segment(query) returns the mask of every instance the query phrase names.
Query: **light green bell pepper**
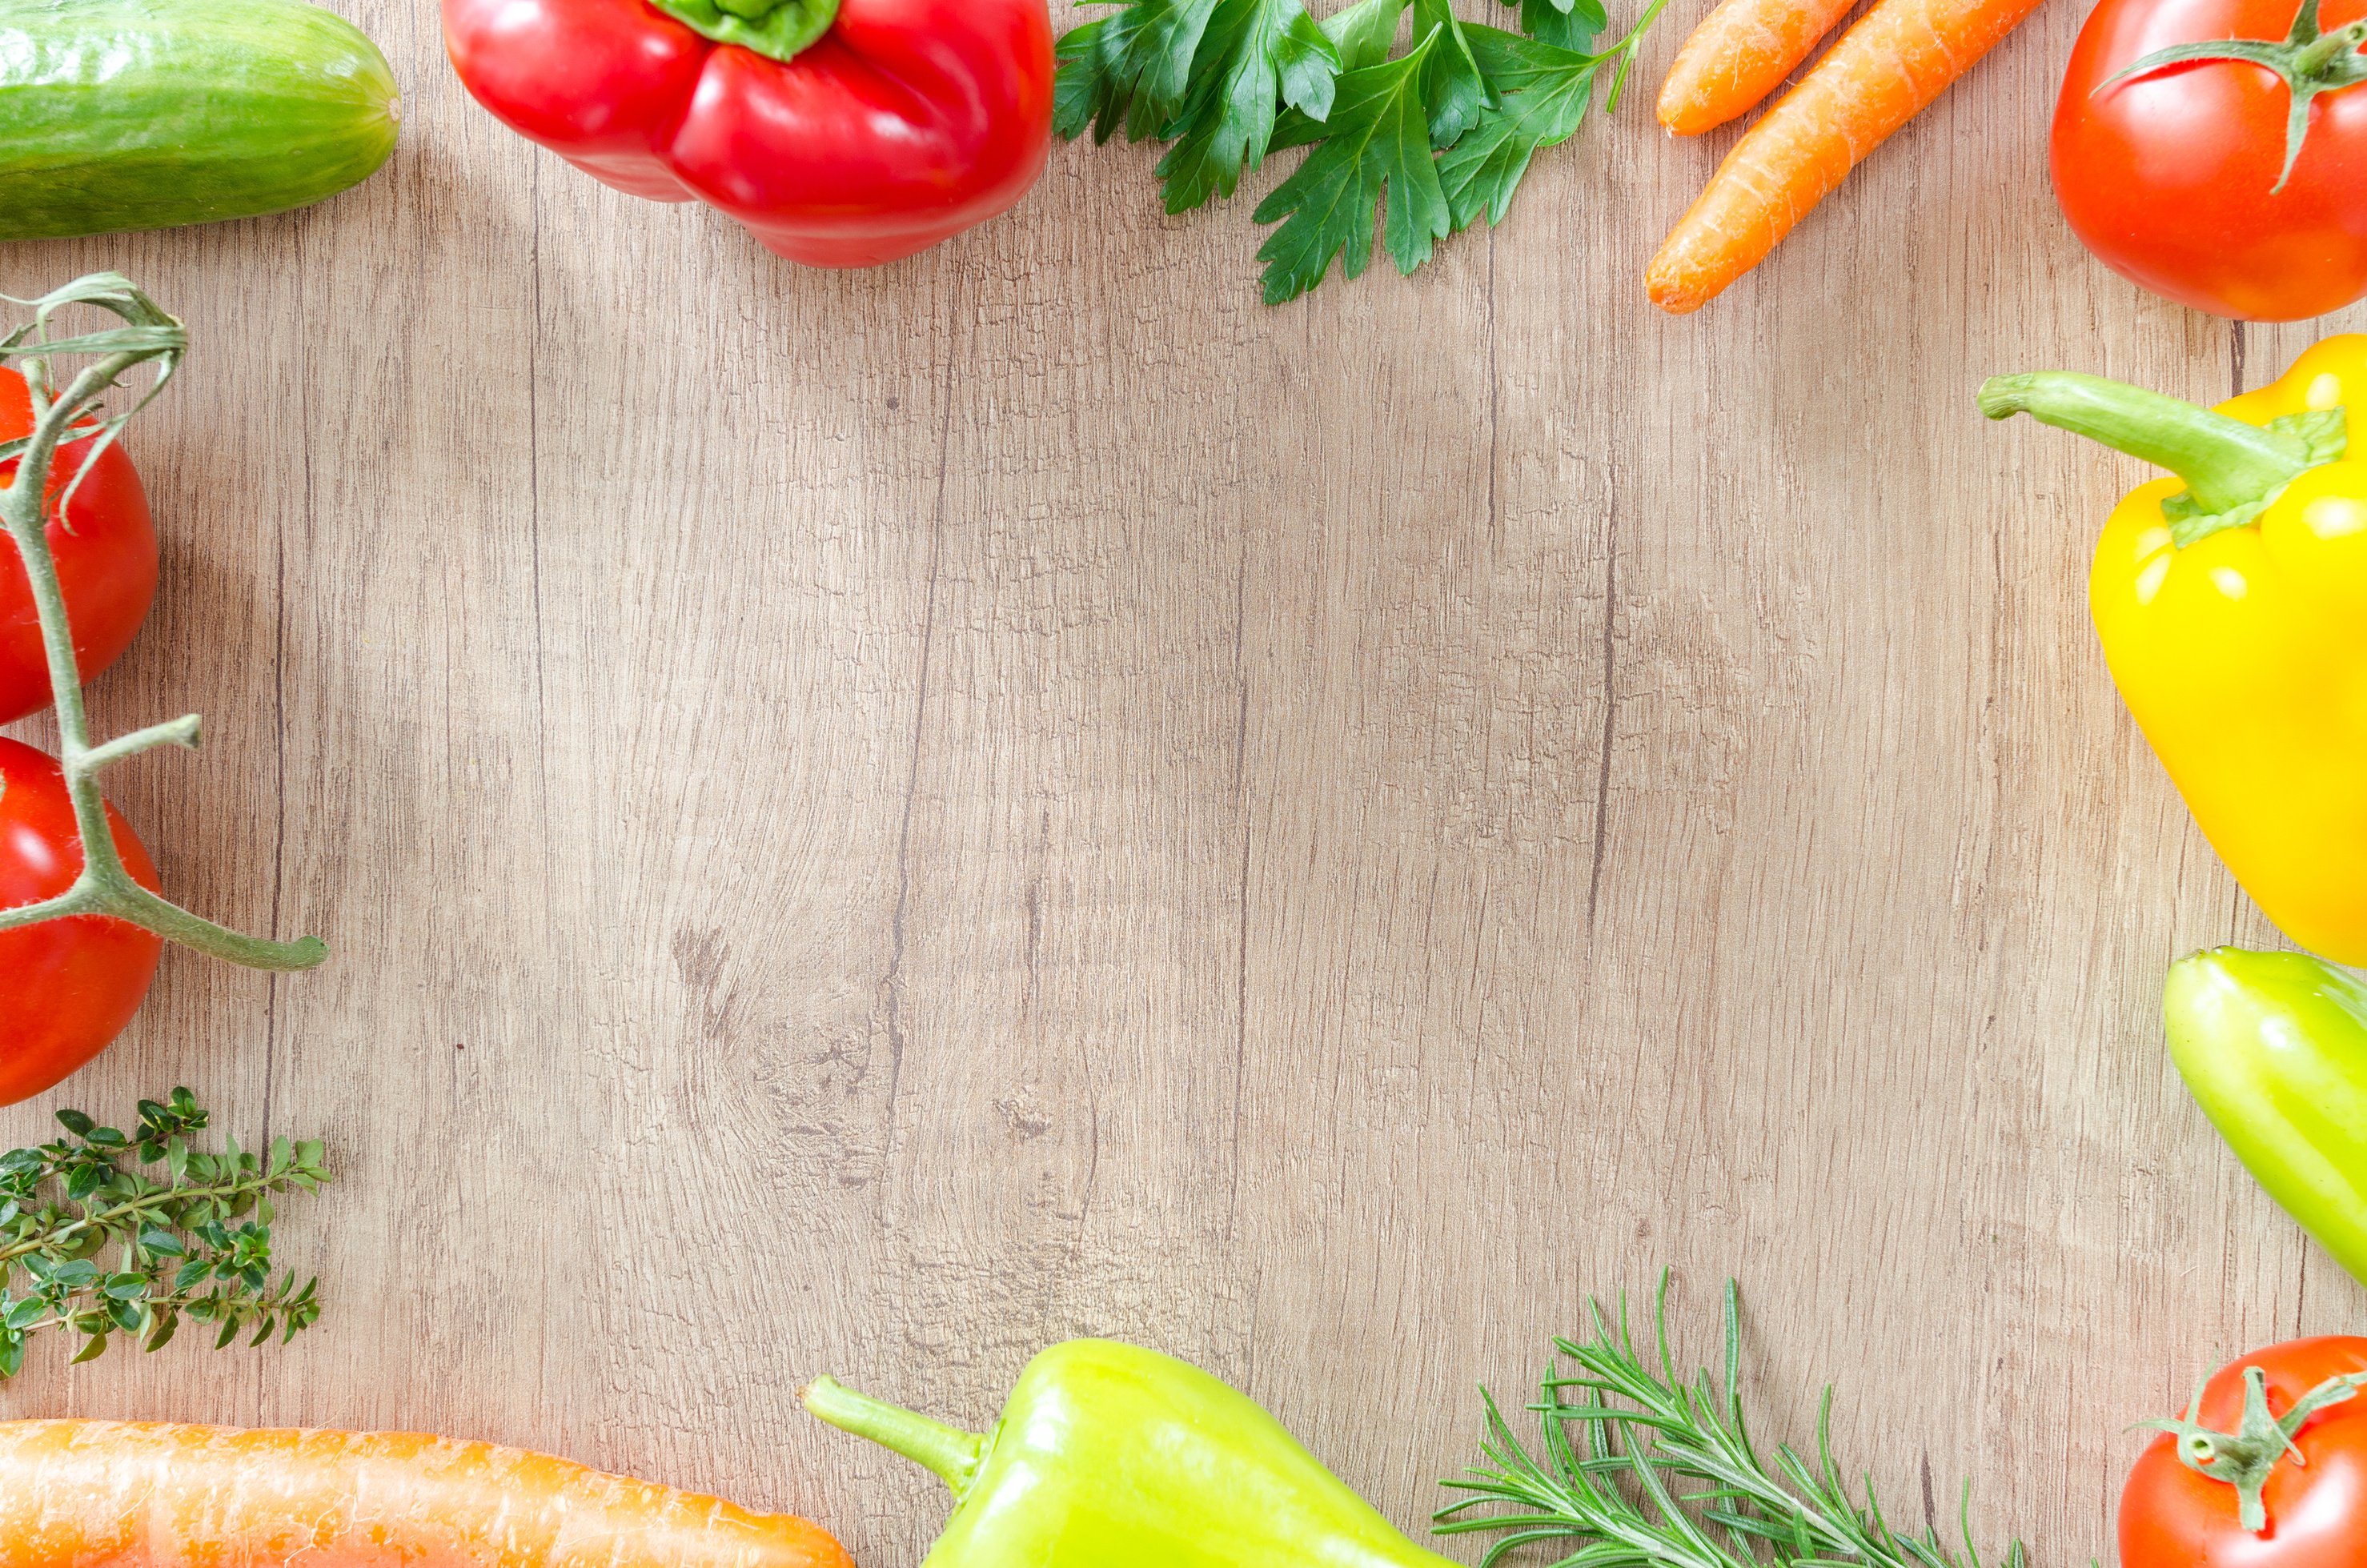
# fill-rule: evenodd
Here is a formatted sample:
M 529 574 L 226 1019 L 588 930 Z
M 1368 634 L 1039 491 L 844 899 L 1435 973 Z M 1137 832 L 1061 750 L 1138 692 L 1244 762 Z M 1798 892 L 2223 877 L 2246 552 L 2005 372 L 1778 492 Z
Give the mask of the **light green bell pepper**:
M 1452 1561 L 1416 1546 L 1320 1464 L 1261 1406 L 1205 1371 L 1154 1351 L 1088 1338 L 1052 1346 L 1026 1366 L 992 1432 L 978 1436 L 866 1397 L 824 1377 L 803 1391 L 808 1408 L 827 1422 L 880 1443 L 935 1471 L 954 1491 L 954 1513 L 922 1568 L 1459 1568 Z
M 2165 993 L 2165 1025 L 2172 1057 L 2203 1111 L 2259 1183 L 2353 1275 L 2367 1282 L 2367 983 L 2345 970 L 2306 954 L 2221 947 L 2191 954 L 2171 966 Z

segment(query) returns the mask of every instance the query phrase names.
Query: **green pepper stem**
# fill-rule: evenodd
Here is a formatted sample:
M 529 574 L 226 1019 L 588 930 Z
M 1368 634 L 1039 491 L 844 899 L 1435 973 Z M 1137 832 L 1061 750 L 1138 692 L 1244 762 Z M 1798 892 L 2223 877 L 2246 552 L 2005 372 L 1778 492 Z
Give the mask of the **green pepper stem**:
M 1978 403 L 1984 415 L 1999 421 L 2021 412 L 2169 470 L 2185 480 L 2200 511 L 2218 514 L 2264 502 L 2314 464 L 2304 444 L 2291 435 L 2249 424 L 2163 394 L 2092 375 L 2052 371 L 1990 378 L 1979 389 Z
M 854 1391 L 825 1375 L 801 1389 L 800 1398 L 810 1412 L 824 1422 L 879 1444 L 933 1471 L 960 1497 L 975 1472 L 987 1445 L 984 1438 Z

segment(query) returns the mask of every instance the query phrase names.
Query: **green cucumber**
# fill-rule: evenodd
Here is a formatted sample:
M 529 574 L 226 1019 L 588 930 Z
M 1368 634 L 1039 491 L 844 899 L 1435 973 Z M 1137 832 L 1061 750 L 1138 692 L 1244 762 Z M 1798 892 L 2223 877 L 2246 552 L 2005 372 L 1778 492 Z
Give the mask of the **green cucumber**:
M 387 161 L 396 143 L 401 97 L 386 59 L 366 35 L 340 17 L 300 0 L 0 0 L 0 241 L 80 236 L 252 217 L 312 204 L 360 182 Z

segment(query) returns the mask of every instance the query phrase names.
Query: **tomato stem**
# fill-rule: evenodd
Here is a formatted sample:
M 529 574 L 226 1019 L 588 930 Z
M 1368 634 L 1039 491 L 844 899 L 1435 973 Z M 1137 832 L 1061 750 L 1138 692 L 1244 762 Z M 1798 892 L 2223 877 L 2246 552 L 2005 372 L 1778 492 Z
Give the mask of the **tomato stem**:
M 67 893 L 36 904 L 0 910 L 0 932 L 64 918 L 106 917 L 121 919 L 185 946 L 249 967 L 278 971 L 309 969 L 326 960 L 327 947 L 316 937 L 285 943 L 242 934 L 187 912 L 139 885 L 126 868 L 109 823 L 97 776 L 108 766 L 163 745 L 197 748 L 201 721 L 189 715 L 93 746 L 68 609 L 48 539 L 51 470 L 62 444 L 98 427 L 83 465 L 54 505 L 60 513 L 98 457 L 175 373 L 187 345 L 187 331 L 123 276 L 95 273 L 36 300 L 9 300 L 34 309 L 36 322 L 0 340 L 0 362 L 21 359 L 36 420 L 29 436 L 0 445 L 0 458 L 16 457 L 17 473 L 0 491 L 0 525 L 17 549 L 37 610 L 61 738 L 61 761 L 83 853 L 83 869 Z M 124 327 L 54 340 L 46 332 L 52 313 L 74 304 L 93 305 L 116 314 Z M 152 361 L 159 367 L 156 379 L 130 410 L 102 418 L 101 400 L 131 369 Z M 98 354 L 61 392 L 52 391 L 51 359 L 62 354 Z
M 2266 1372 L 2259 1365 L 2243 1368 L 2245 1398 L 2239 1431 L 2230 1435 L 2201 1426 L 2200 1409 L 2203 1390 L 2198 1387 L 2184 1416 L 2140 1423 L 2141 1427 L 2171 1433 L 2180 1462 L 2198 1474 L 2234 1486 L 2238 1494 L 2240 1528 L 2259 1537 L 2270 1529 L 2262 1489 L 2277 1465 L 2290 1457 L 2294 1464 L 2306 1464 L 2294 1437 L 2321 1408 L 2352 1400 L 2367 1383 L 2367 1372 L 2332 1377 L 2303 1395 L 2282 1417 L 2273 1416 L 2269 1408 Z
M 2106 80 L 2095 91 L 2100 95 L 2121 84 L 2181 62 L 2246 62 L 2269 70 L 2286 85 L 2290 99 L 2285 159 L 2271 195 L 2282 192 L 2291 178 L 2307 139 L 2313 102 L 2321 94 L 2367 83 L 2367 21 L 2354 22 L 2327 34 L 2320 30 L 2320 0 L 2301 0 L 2287 37 L 2282 40 L 2238 39 L 2207 40 L 2170 46 L 2147 55 Z

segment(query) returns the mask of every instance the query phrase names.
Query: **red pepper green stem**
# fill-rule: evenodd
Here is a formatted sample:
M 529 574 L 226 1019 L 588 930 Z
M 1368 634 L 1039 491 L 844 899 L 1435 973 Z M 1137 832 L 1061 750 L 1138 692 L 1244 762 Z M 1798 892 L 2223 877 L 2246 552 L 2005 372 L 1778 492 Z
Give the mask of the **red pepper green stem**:
M 1994 421 L 2024 412 L 2044 423 L 2081 435 L 2180 475 L 2202 511 L 2217 514 L 2265 502 L 2315 462 L 2305 445 L 2290 434 L 2255 426 L 2166 395 L 2106 378 L 2071 372 L 2042 372 L 1990 378 L 1979 390 L 1981 412 Z
M 927 1468 L 943 1479 L 959 1500 L 975 1476 L 987 1439 L 930 1417 L 867 1396 L 823 1375 L 803 1389 L 799 1396 L 810 1412 L 828 1424 L 879 1444 Z
M 186 347 L 186 331 L 135 287 L 118 275 L 96 273 L 32 302 L 37 322 L 0 341 L 0 362 L 21 361 L 36 419 L 30 436 L 0 445 L 0 460 L 16 459 L 17 473 L 0 491 L 0 525 L 17 552 L 37 608 L 61 738 L 61 762 L 83 850 L 83 870 L 66 893 L 39 904 L 0 909 L 0 932 L 61 919 L 96 916 L 117 918 L 171 941 L 251 968 L 283 971 L 311 969 L 325 960 L 328 949 L 315 937 L 288 944 L 244 935 L 204 919 L 152 893 L 132 878 L 116 845 L 98 782 L 100 772 L 114 763 L 164 744 L 195 749 L 200 724 L 194 716 L 159 724 L 102 744 L 92 745 L 69 615 L 48 539 L 49 513 L 62 513 L 73 484 L 52 503 L 50 498 L 51 468 L 62 446 L 98 432 L 92 457 L 169 380 Z M 96 306 L 119 315 L 126 326 L 62 340 L 45 337 L 50 315 L 75 303 Z M 149 361 L 159 365 L 157 378 L 129 412 L 102 419 L 101 400 L 127 372 Z M 51 357 L 62 354 L 102 354 L 61 392 L 52 392 Z
M 655 7 L 713 40 L 742 47 L 776 61 L 787 62 L 821 39 L 835 22 L 840 0 L 650 0 Z

